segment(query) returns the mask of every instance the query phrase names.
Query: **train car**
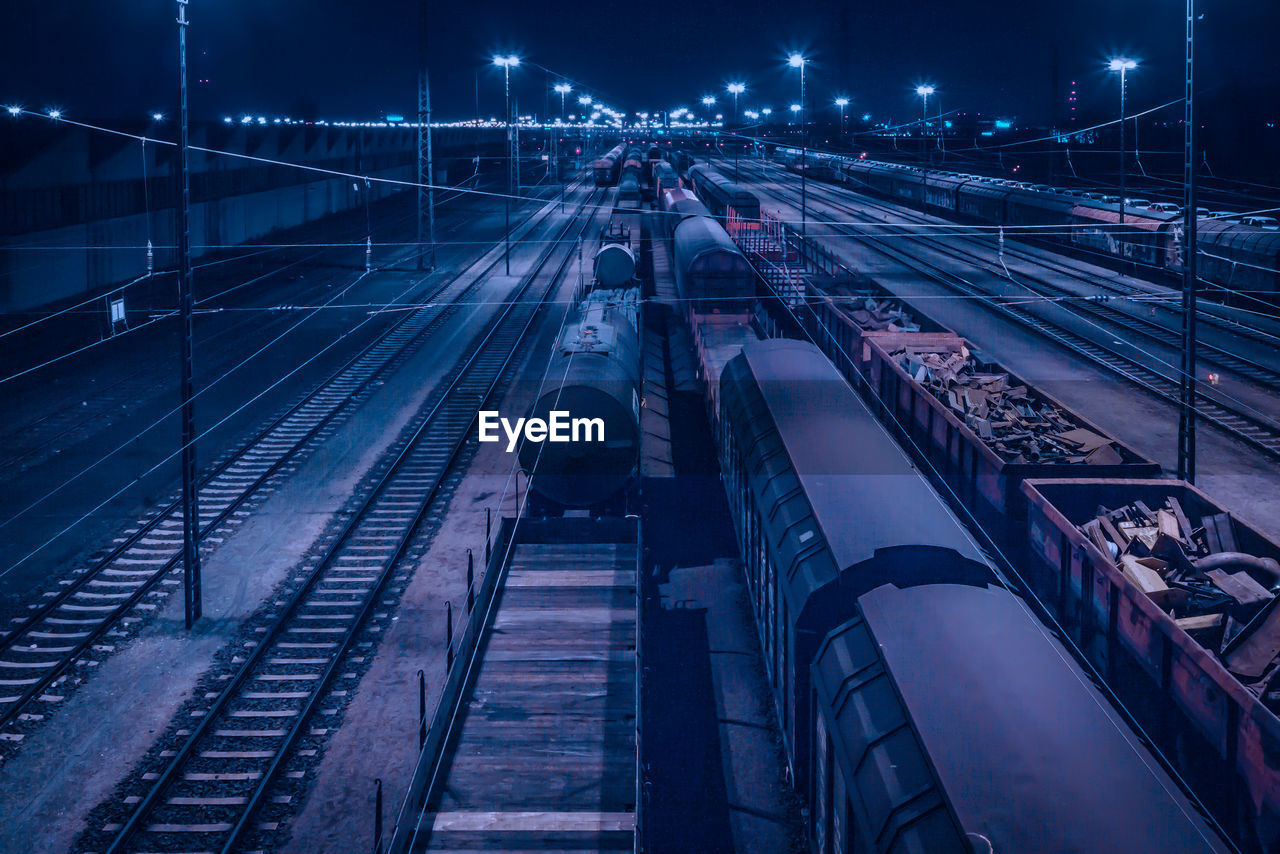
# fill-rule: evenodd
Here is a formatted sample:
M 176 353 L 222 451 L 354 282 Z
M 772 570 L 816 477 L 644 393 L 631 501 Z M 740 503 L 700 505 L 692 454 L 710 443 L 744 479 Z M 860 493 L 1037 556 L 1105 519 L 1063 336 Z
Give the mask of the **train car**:
M 1280 231 L 1256 227 L 1220 219 L 1200 219 L 1198 223 L 1198 276 L 1229 290 L 1247 294 L 1255 298 L 1277 302 L 1280 284 L 1276 271 L 1280 269 Z
M 960 215 L 993 224 L 1002 225 L 1006 220 L 1006 200 L 1011 191 L 1008 187 L 980 182 L 968 182 L 957 189 L 957 211 Z
M 666 191 L 680 187 L 680 179 L 674 167 L 668 161 L 660 160 L 653 163 L 653 182 L 655 199 L 660 201 Z
M 1070 241 L 1074 245 L 1115 257 L 1127 259 L 1148 266 L 1177 271 L 1181 269 L 1181 237 L 1180 216 L 1176 214 L 1152 212 L 1144 209 L 1126 208 L 1123 228 L 1119 221 L 1119 211 L 1116 206 L 1086 199 L 1070 199 L 1071 211 Z
M 640 206 L 642 190 L 643 163 L 641 150 L 637 148 L 633 148 L 627 151 L 621 170 L 619 181 L 618 202 L 634 206 Z
M 624 150 L 624 145 L 619 143 L 607 153 L 593 162 L 592 167 L 593 179 L 596 186 L 611 186 L 618 181 L 622 158 Z
M 668 238 L 672 235 L 676 227 L 685 219 L 691 217 L 710 217 L 711 213 L 692 191 L 680 187 L 663 193 L 659 201 L 659 206 L 665 215 L 665 228 Z
M 636 266 L 635 252 L 628 242 L 617 240 L 603 243 L 598 249 L 593 259 L 594 287 L 598 289 L 608 289 L 626 287 L 634 281 Z
M 518 453 L 522 468 L 531 473 L 530 488 L 548 505 L 555 508 L 584 508 L 602 505 L 625 490 L 632 482 L 638 467 L 640 439 L 639 418 L 640 347 L 638 319 L 639 289 L 593 289 L 568 320 L 547 372 L 548 384 L 528 415 L 551 421 L 553 411 L 563 413 L 570 442 L 525 442 Z M 578 419 L 597 420 L 598 424 L 579 425 Z
M 966 179 L 947 173 L 927 172 L 924 177 L 923 195 L 926 207 L 932 210 L 939 210 L 953 215 L 957 209 L 959 188 L 966 183 Z
M 1177 274 L 1182 270 L 1181 214 L 1135 206 L 1125 207 L 1126 235 L 1119 235 L 1119 209 L 1113 204 L 1029 184 L 848 157 L 834 157 L 837 182 L 873 191 L 919 209 L 944 211 L 966 218 L 1016 229 L 1024 227 L 1030 235 Z M 1219 225 L 1220 220 L 1201 218 L 1201 277 L 1227 291 L 1239 291 L 1275 301 L 1280 290 L 1280 267 L 1276 266 L 1273 240 L 1278 232 L 1234 223 Z M 799 151 L 778 147 L 773 158 L 790 171 L 798 171 Z M 1030 227 L 1061 225 L 1063 230 L 1047 229 L 1031 232 Z M 816 164 L 832 156 L 809 152 Z
M 707 215 L 687 215 L 675 222 L 672 232 L 672 252 L 677 293 L 692 313 L 744 313 L 756 295 L 756 276 L 751 264 L 715 218 Z
M 822 353 L 809 342 L 776 339 L 747 343 L 721 374 L 717 439 L 726 489 L 785 748 L 797 787 L 808 800 L 810 837 L 818 852 L 1145 852 L 1231 850 L 1021 600 L 1002 586 L 990 563 L 936 493 Z
M 731 235 L 746 230 L 758 230 L 760 218 L 760 199 L 743 185 L 731 181 L 707 167 L 699 165 L 691 168 L 689 173 L 694 189 L 707 205 L 712 214 L 720 218 Z
M 671 152 L 670 157 L 670 161 L 678 176 L 683 179 L 687 179 L 689 170 L 696 163 L 691 153 L 683 149 L 679 149 Z

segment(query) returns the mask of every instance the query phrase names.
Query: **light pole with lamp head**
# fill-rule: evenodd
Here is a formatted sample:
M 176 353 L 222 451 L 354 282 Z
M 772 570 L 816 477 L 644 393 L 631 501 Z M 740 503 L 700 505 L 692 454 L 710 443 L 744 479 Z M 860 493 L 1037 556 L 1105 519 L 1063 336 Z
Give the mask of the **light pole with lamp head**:
M 504 69 L 505 87 L 505 114 L 507 149 L 507 192 L 504 199 L 505 203 L 505 245 L 504 258 L 506 275 L 510 276 L 510 204 L 513 187 L 513 172 L 515 168 L 515 160 L 512 149 L 512 130 L 510 100 L 510 69 L 520 64 L 520 59 L 513 55 L 506 56 L 494 56 L 493 64 Z
M 839 131 L 842 143 L 845 130 L 845 110 L 850 102 L 847 97 L 841 96 L 835 99 L 834 104 L 839 108 L 840 114 L 840 118 Z
M 805 67 L 808 60 L 801 54 L 797 52 L 791 54 L 788 58 L 788 66 L 799 69 L 800 77 L 800 100 L 798 105 L 792 105 L 793 112 L 797 112 L 801 125 L 802 154 L 801 163 L 801 199 L 802 207 L 801 234 L 806 233 L 807 209 L 807 126 L 804 113 L 805 89 Z
M 1119 225 L 1123 227 L 1125 219 L 1126 194 L 1125 183 L 1126 163 L 1125 112 L 1126 90 L 1126 72 L 1137 68 L 1137 61 L 1124 57 L 1117 57 L 1109 61 L 1108 68 L 1112 71 L 1118 71 L 1120 75 L 1120 182 Z M 1119 240 L 1124 241 L 1122 232 Z
M 916 87 L 916 93 L 922 97 L 922 121 L 921 146 L 922 158 L 925 151 L 928 119 L 927 106 L 928 98 L 936 91 L 934 86 L 927 84 L 923 84 Z
M 745 84 L 738 82 L 728 83 L 726 88 L 728 93 L 733 96 L 734 108 L 734 128 L 738 128 L 740 124 L 738 106 L 738 96 L 745 91 Z M 739 180 L 739 166 L 738 162 L 741 146 L 741 141 L 735 137 L 734 144 L 734 150 L 735 154 L 734 161 L 735 181 Z
M 563 82 L 555 84 L 554 91 L 561 95 L 562 103 L 562 109 L 561 120 L 564 121 L 565 115 L 565 100 L 568 93 L 572 91 L 572 85 Z

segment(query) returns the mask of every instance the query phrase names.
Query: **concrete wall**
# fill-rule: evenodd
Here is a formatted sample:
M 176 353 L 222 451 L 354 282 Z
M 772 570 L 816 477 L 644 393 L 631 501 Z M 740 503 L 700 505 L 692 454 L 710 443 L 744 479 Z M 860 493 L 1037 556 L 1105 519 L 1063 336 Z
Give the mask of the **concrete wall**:
M 91 131 L 64 127 L 51 134 L 46 128 L 33 128 L 25 149 L 11 140 L 3 148 L 4 173 L 0 180 L 0 314 L 68 303 L 102 292 L 146 274 L 148 236 L 153 244 L 155 270 L 176 267 L 176 154 L 174 148 L 114 137 L 106 143 Z M 391 185 L 321 177 L 305 170 L 197 152 L 192 163 L 192 243 L 195 256 L 250 241 L 356 207 L 401 190 Z M 374 129 L 246 128 L 197 128 L 191 144 L 281 161 L 400 180 L 414 179 L 415 135 L 409 130 Z

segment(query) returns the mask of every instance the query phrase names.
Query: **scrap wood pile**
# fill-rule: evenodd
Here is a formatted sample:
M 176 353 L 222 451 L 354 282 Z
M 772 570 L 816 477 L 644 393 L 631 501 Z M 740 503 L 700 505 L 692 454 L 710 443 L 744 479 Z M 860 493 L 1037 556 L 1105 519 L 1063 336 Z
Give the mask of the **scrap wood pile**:
M 986 372 L 964 346 L 957 352 L 939 352 L 934 345 L 908 345 L 899 346 L 890 356 L 911 376 L 957 415 L 1004 461 L 1011 464 L 1065 464 L 1116 465 L 1124 461 L 1114 441 L 1083 427 L 1065 411 L 1043 398 L 1031 395 L 1025 385 L 1012 385 L 1008 374 Z
M 900 300 L 889 298 L 879 298 L 871 296 L 854 296 L 845 308 L 845 313 L 863 330 L 917 332 L 922 329 L 905 308 Z
M 1203 646 L 1215 654 L 1237 678 L 1274 708 L 1280 708 L 1280 608 L 1275 605 L 1275 591 L 1280 588 L 1280 564 L 1274 559 L 1240 552 L 1233 518 L 1227 513 L 1203 516 L 1198 527 L 1193 527 L 1176 497 L 1171 497 L 1155 511 L 1140 501 L 1115 510 L 1099 507 L 1094 518 L 1079 528 L 1099 549 L 1113 558 L 1118 569 Z

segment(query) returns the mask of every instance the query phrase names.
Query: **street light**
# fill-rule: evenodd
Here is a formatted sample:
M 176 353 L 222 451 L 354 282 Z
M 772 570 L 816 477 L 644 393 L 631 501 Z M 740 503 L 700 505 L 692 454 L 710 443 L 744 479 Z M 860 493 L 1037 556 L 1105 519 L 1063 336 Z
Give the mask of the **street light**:
M 1108 66 L 1109 70 L 1120 72 L 1120 185 L 1119 224 L 1122 228 L 1124 221 L 1126 201 L 1125 179 L 1126 165 L 1125 150 L 1126 146 L 1125 129 L 1126 72 L 1136 68 L 1138 64 L 1135 60 L 1124 57 L 1117 57 L 1110 60 Z M 1124 241 L 1122 232 L 1119 240 Z
M 802 235 L 806 232 L 807 210 L 807 127 L 803 111 L 805 99 L 805 67 L 808 61 L 803 55 L 794 51 L 788 58 L 788 66 L 799 69 L 800 85 L 800 95 L 799 104 L 793 104 L 791 110 L 797 114 L 801 124 L 802 155 L 801 164 L 801 196 L 802 210 L 801 231 Z
M 738 121 L 738 96 L 745 92 L 745 85 L 741 83 L 736 82 L 734 83 L 729 83 L 726 88 L 728 93 L 733 96 L 734 104 L 734 119 L 736 125 Z
M 565 100 L 567 95 L 573 88 L 567 83 L 558 83 L 553 87 L 555 91 L 561 95 L 562 101 L 562 111 L 561 120 L 564 121 L 565 113 Z
M 701 98 L 701 102 L 707 109 L 707 120 L 709 126 L 711 123 L 711 107 L 716 103 L 716 99 L 712 96 L 708 95 Z
M 504 199 L 505 217 L 505 243 L 504 258 L 506 275 L 510 276 L 510 203 L 513 187 L 513 171 L 515 167 L 515 159 L 513 155 L 511 111 L 510 106 L 510 69 L 519 66 L 521 60 L 513 55 L 503 56 L 499 55 L 493 57 L 494 65 L 503 68 L 505 84 L 505 116 L 508 164 L 507 175 L 507 192 Z
M 840 109 L 840 123 L 839 127 L 840 135 L 843 136 L 845 125 L 845 110 L 850 102 L 848 98 L 843 96 L 835 98 L 834 104 Z
M 916 87 L 916 94 L 922 97 L 922 122 L 921 147 L 922 157 L 925 150 L 925 142 L 924 138 L 927 134 L 927 102 L 929 97 L 936 91 L 934 86 L 927 84 L 923 84 Z

